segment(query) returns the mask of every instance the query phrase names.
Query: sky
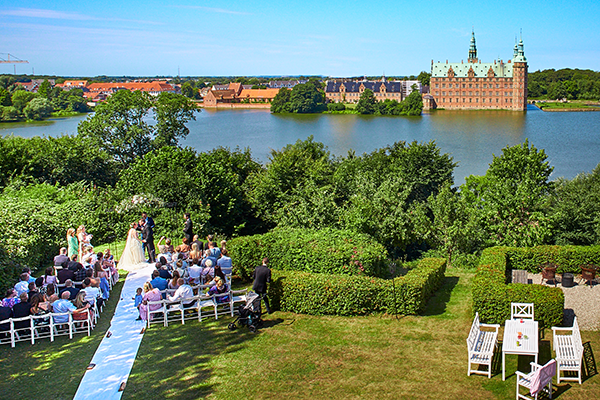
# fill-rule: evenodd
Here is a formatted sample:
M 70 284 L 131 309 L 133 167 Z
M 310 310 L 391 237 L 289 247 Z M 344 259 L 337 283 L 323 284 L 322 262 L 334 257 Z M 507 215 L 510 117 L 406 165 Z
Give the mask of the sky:
M 471 30 L 475 31 L 479 59 L 483 62 L 511 58 L 515 39 L 521 32 L 530 71 L 547 69 L 574 68 L 600 70 L 600 32 L 598 21 L 600 1 L 479 1 L 475 2 L 450 0 L 408 1 L 352 1 L 324 0 L 284 1 L 221 0 L 207 1 L 176 0 L 168 1 L 108 0 L 68 1 L 11 0 L 0 3 L 0 58 L 6 59 L 8 53 L 29 63 L 16 65 L 17 73 L 69 76 L 177 76 L 292 76 L 297 75 L 350 76 L 407 76 L 430 70 L 432 60 L 455 62 L 467 59 Z M 13 64 L 0 64 L 0 73 L 13 73 Z

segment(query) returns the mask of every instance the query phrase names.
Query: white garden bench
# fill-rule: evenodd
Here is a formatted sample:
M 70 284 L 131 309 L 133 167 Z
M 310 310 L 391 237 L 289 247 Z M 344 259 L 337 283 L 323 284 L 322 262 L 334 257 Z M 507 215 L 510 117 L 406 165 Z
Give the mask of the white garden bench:
M 552 327 L 553 335 L 553 346 L 556 354 L 557 368 L 557 384 L 562 380 L 578 381 L 581 385 L 583 351 L 583 347 L 577 320 L 575 316 L 572 328 Z M 561 377 L 561 372 L 572 371 L 577 372 L 577 377 Z
M 498 330 L 501 325 L 495 324 L 484 324 L 480 323 L 478 313 L 476 313 L 467 341 L 468 353 L 468 370 L 467 374 L 469 377 L 472 373 L 479 374 L 488 375 L 488 378 L 491 378 L 491 366 L 495 348 L 497 344 Z M 484 371 L 477 369 L 472 369 L 471 364 L 488 365 L 488 370 Z M 487 328 L 485 330 L 481 328 Z

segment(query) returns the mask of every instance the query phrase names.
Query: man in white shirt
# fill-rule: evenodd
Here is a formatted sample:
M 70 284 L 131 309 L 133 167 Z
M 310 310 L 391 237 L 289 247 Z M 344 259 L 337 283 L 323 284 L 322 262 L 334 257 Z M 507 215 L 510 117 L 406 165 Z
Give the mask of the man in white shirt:
M 183 278 L 179 278 L 177 282 L 179 286 L 173 296 L 167 296 L 169 301 L 174 302 L 178 301 L 182 299 L 189 299 L 194 297 L 193 289 L 190 285 L 186 284 Z M 184 304 L 184 307 L 189 307 L 193 304 L 193 300 L 190 303 Z
M 28 274 L 24 272 L 20 275 L 20 282 L 17 283 L 14 287 L 14 288 L 17 292 L 17 296 L 19 296 L 23 293 L 28 293 L 29 291 L 29 274 Z
M 188 268 L 188 273 L 190 281 L 190 283 L 195 284 L 200 284 L 201 282 L 202 267 L 199 266 L 195 264 L 189 267 Z
M 96 301 L 100 295 L 100 291 L 97 287 L 93 287 L 90 278 L 86 278 L 83 282 L 82 284 L 82 288 L 81 290 L 86 293 L 85 298 L 86 301 L 89 302 L 91 307 L 93 307 L 96 302 Z

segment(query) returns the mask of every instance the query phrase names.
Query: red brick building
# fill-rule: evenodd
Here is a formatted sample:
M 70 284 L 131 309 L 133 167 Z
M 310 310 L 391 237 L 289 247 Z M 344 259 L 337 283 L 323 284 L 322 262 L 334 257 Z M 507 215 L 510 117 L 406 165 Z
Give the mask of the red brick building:
M 522 39 L 515 45 L 513 58 L 505 63 L 500 59 L 491 63 L 482 63 L 478 60 L 474 33 L 472 33 L 468 59 L 466 63 L 450 63 L 432 62 L 431 66 L 430 97 L 424 103 L 424 109 L 438 108 L 451 109 L 505 109 L 519 111 L 527 110 L 527 78 L 528 68 L 527 61 L 524 55 L 524 48 Z

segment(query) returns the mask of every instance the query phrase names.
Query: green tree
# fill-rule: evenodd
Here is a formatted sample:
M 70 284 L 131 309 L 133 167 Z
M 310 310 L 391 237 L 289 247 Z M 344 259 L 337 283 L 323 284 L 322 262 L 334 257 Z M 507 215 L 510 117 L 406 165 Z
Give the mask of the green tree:
M 16 90 L 12 95 L 12 103 L 15 108 L 20 115 L 22 114 L 24 109 L 29 102 L 36 97 L 35 93 L 28 92 L 24 90 Z
M 194 87 L 193 83 L 190 81 L 185 81 L 181 87 L 181 93 L 186 97 L 192 99 L 199 99 L 199 93 L 198 89 Z
M 54 110 L 49 100 L 45 98 L 38 97 L 31 100 L 24 109 L 23 112 L 26 118 L 30 120 L 41 120 L 49 117 Z
M 470 203 L 480 214 L 488 241 L 487 245 L 530 246 L 546 243 L 550 239 L 552 222 L 548 214 L 548 206 L 549 196 L 554 189 L 549 177 L 553 169 L 549 164 L 544 150 L 538 150 L 526 140 L 523 144 L 504 148 L 500 157 L 495 156 L 485 176 L 469 176 L 461 191 Z
M 79 124 L 78 131 L 83 136 L 91 139 L 96 142 L 98 146 L 109 154 L 123 167 L 132 164 L 137 157 L 141 157 L 153 149 L 152 138 L 153 128 L 148 122 L 147 116 L 152 104 L 147 94 L 140 91 L 131 92 L 125 89 L 117 92 L 106 101 L 96 106 L 95 113 Z
M 324 107 L 324 94 L 322 91 L 320 83 L 314 79 L 304 84 L 298 84 L 292 89 L 290 99 L 290 111 L 296 113 L 315 113 L 323 111 Z
M 46 79 L 42 82 L 42 83 L 38 89 L 38 95 L 43 98 L 49 99 L 51 94 L 52 88 L 52 86 L 50 82 Z
M 276 95 L 271 103 L 270 109 L 272 113 L 280 113 L 291 112 L 291 102 L 290 104 L 291 96 L 292 91 L 286 88 L 281 88 Z
M 423 71 L 417 76 L 417 80 L 422 83 L 421 84 L 425 86 L 429 86 L 430 84 L 430 82 L 431 74 L 427 72 Z
M 155 129 L 154 147 L 159 148 L 165 146 L 177 146 L 179 138 L 186 138 L 190 131 L 185 124 L 191 120 L 195 120 L 195 113 L 197 110 L 195 104 L 182 95 L 166 92 L 164 92 L 159 95 L 154 104 L 155 118 L 157 122 Z
M 10 106 L 12 105 L 11 94 L 7 89 L 0 87 L 0 106 Z
M 6 106 L 8 107 L 3 107 L 2 112 L 2 116 L 1 116 L 3 121 L 14 121 L 18 120 L 20 114 L 19 113 L 17 109 L 13 106 Z
M 417 90 L 415 85 L 413 85 L 413 90 L 409 96 L 403 101 L 403 114 L 411 116 L 416 116 L 421 115 L 423 107 L 422 97 L 419 91 Z
M 376 104 L 377 102 L 374 95 L 373 91 L 369 89 L 365 89 L 360 96 L 359 100 L 355 109 L 358 113 L 363 114 L 371 114 L 375 113 L 376 109 Z
M 459 253 L 467 254 L 478 248 L 479 240 L 483 236 L 477 216 L 462 196 L 447 183 L 441 189 L 436 196 L 430 196 L 427 202 L 419 203 L 414 212 L 415 229 L 419 237 L 435 248 L 442 251 L 446 256 L 448 266 L 450 267 Z

